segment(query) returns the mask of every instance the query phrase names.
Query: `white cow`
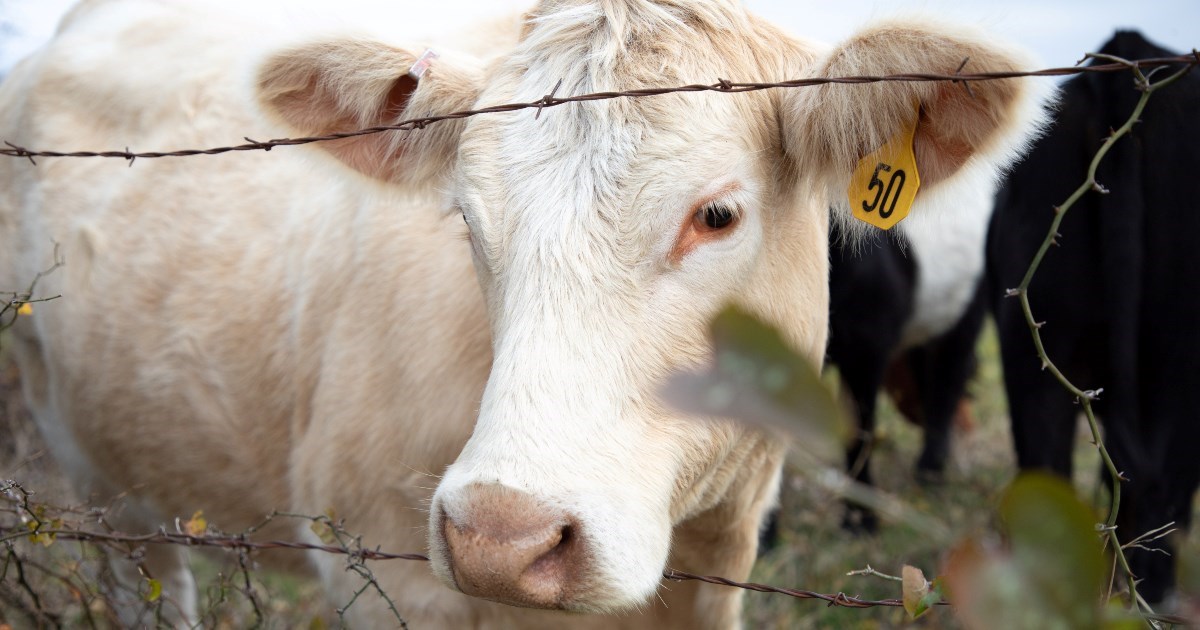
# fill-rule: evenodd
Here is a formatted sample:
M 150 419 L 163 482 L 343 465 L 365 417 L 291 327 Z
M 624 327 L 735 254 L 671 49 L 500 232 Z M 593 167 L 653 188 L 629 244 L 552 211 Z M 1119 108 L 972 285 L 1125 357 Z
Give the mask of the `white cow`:
M 415 627 L 602 626 L 737 627 L 741 592 L 713 585 L 660 584 L 664 566 L 743 579 L 752 568 L 759 520 L 775 498 L 784 447 L 756 432 L 727 422 L 698 423 L 667 408 L 655 395 L 667 374 L 705 360 L 707 320 L 724 304 L 736 302 L 778 326 L 794 346 L 819 363 L 826 342 L 829 203 L 843 196 L 853 165 L 919 115 L 915 147 L 924 182 L 917 204 L 954 210 L 955 191 L 984 182 L 1019 152 L 1041 116 L 1036 90 L 1021 80 L 973 84 L 905 83 L 611 100 L 443 123 L 415 132 L 367 136 L 313 147 L 176 160 L 0 160 L 0 287 L 21 286 L 50 263 L 57 242 L 67 266 L 43 280 L 41 291 L 65 296 L 20 321 L 13 340 L 27 398 L 49 444 L 82 492 L 102 501 L 124 494 L 118 526 L 143 531 L 199 510 L 226 531 L 238 531 L 275 508 L 314 514 L 333 508 L 370 547 L 429 551 L 433 563 L 375 563 L 380 583 Z M 168 0 L 87 0 L 69 15 L 52 43 L 19 66 L 0 89 L 0 137 L 27 147 L 170 149 L 351 129 L 414 116 L 538 98 L 561 80 L 560 95 L 731 78 L 750 81 L 907 71 L 1008 70 L 1026 66 L 1019 55 L 970 30 L 901 22 L 878 25 L 831 49 L 791 38 L 729 0 L 546 0 L 514 24 L 490 62 L 444 51 L 418 83 L 406 75 L 424 46 L 335 37 L 262 52 L 261 26 L 238 25 Z M 181 622 L 196 619 L 196 600 L 183 549 L 154 546 L 146 559 Z M 339 604 L 362 584 L 335 556 L 308 557 Z M 387 623 L 387 608 L 379 601 L 353 606 L 362 624 Z M 312 537 L 302 523 L 270 534 Z

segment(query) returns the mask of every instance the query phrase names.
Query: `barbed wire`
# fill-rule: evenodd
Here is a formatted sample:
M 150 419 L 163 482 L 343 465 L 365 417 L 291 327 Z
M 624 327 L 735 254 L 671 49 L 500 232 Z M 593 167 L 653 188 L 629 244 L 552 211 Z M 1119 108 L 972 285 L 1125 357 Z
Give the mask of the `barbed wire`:
M 154 533 L 138 535 L 112 531 L 93 531 L 62 527 L 26 528 L 12 528 L 0 527 L 0 543 L 31 537 L 44 536 L 56 539 L 90 543 L 131 544 L 135 545 L 160 544 L 252 551 L 273 550 L 302 550 L 349 556 L 361 561 L 403 560 L 428 562 L 429 558 L 423 554 L 409 553 L 389 553 L 376 549 L 355 549 L 343 546 L 277 540 L 255 541 L 244 535 L 212 534 L 194 535 L 163 530 Z M 815 599 L 827 602 L 829 606 L 856 608 L 885 607 L 903 607 L 903 602 L 898 599 L 868 600 L 842 593 L 826 594 L 813 591 L 736 581 L 717 576 L 700 575 L 668 568 L 663 571 L 663 578 L 673 581 L 697 581 L 752 591 L 786 595 L 799 599 Z M 943 601 L 938 605 L 949 605 Z
M 1133 60 L 1089 55 L 1085 58 L 1103 59 L 1110 63 L 1022 72 L 961 73 L 946 74 L 911 74 L 801 79 L 772 83 L 735 83 L 723 79 L 714 84 L 640 89 L 621 92 L 603 92 L 557 98 L 553 92 L 540 99 L 526 103 L 514 103 L 402 121 L 398 123 L 321 136 L 276 139 L 261 143 L 248 138 L 245 145 L 163 152 L 105 151 L 37 151 L 6 142 L 7 149 L 0 148 L 0 155 L 28 159 L 36 165 L 39 157 L 122 158 L 132 163 L 139 158 L 183 157 L 259 150 L 268 151 L 277 146 L 294 146 L 395 131 L 413 131 L 444 121 L 480 115 L 559 106 L 567 103 L 656 96 L 665 94 L 708 91 L 734 94 L 776 88 L 795 88 L 829 84 L 861 84 L 885 82 L 923 82 L 946 81 L 961 83 L 969 92 L 969 82 L 1029 77 L 1047 77 L 1133 70 L 1139 87 L 1147 96 L 1157 88 L 1141 70 L 1183 65 L 1190 69 L 1200 65 L 1200 53 L 1194 50 L 1190 55 Z M 345 555 L 352 562 L 403 560 L 428 562 L 427 556 L 415 553 L 391 553 L 349 544 L 319 544 L 280 540 L 253 541 L 248 533 L 236 534 L 209 532 L 199 535 L 164 530 L 143 535 L 111 531 L 97 531 L 71 527 L 36 515 L 22 488 L 23 499 L 16 503 L 16 514 L 23 517 L 19 525 L 10 527 L 0 522 L 0 545 L 11 545 L 26 537 L 43 543 L 56 538 L 98 545 L 174 545 L 217 548 L 244 553 L 259 550 L 296 550 Z M 724 577 L 700 575 L 668 568 L 661 575 L 669 581 L 695 581 L 751 591 L 824 601 L 828 606 L 852 608 L 903 607 L 902 599 L 867 600 L 840 592 L 833 594 L 748 582 L 738 582 Z M 1142 619 L 1182 625 L 1190 621 L 1181 617 L 1155 614 L 1146 607 Z M 1140 105 L 1125 126 L 1131 126 L 1140 112 Z M 13 491 L 20 487 L 10 482 L 0 489 Z M 1090 399 L 1084 391 L 1079 395 L 1086 408 Z M 249 592 L 249 570 L 242 558 Z M 373 577 L 367 574 L 368 584 L 379 588 Z M 22 299 L 32 301 L 33 286 Z M 1114 133 L 1109 144 L 1128 130 Z M 1038 267 L 1036 259 L 1029 272 L 1031 277 Z M 1092 177 L 1080 190 L 1096 184 Z M 1130 590 L 1136 595 L 1136 588 L 1130 575 Z M 1040 357 L 1050 362 L 1038 344 Z M 936 605 L 947 606 L 951 603 L 941 599 Z M 1069 204 L 1059 211 L 1060 220 Z M 1026 315 L 1033 319 L 1026 303 Z M 262 616 L 255 602 L 256 615 Z
M 342 546 L 278 540 L 255 541 L 244 535 L 213 534 L 197 535 L 170 532 L 163 530 L 154 533 L 138 535 L 112 531 L 91 531 L 68 528 L 12 528 L 0 527 L 0 543 L 35 536 L 48 536 L 58 539 L 97 544 L 105 543 L 142 545 L 149 544 L 162 544 L 247 551 L 278 550 L 301 550 L 349 556 L 358 561 L 376 561 L 399 560 L 427 562 L 428 556 L 415 553 L 390 553 L 376 549 L 358 549 Z M 662 573 L 663 578 L 675 582 L 696 581 L 750 591 L 788 596 L 796 599 L 824 601 L 828 607 L 838 607 L 862 609 L 880 607 L 904 607 L 903 600 L 896 598 L 873 600 L 849 595 L 843 592 L 828 593 L 749 582 L 741 582 L 718 576 L 703 575 L 667 568 Z M 1152 614 L 1145 618 L 1165 623 L 1182 624 L 1190 623 L 1188 619 L 1174 615 Z M 950 601 L 942 600 L 934 604 L 938 606 L 951 606 Z
M 1200 51 L 1194 50 L 1189 54 L 1133 60 L 1119 60 L 1111 57 L 1088 54 L 1083 59 L 1101 59 L 1108 62 L 1089 66 L 1058 67 L 1032 71 L 1014 71 L 967 73 L 961 72 L 970 59 L 965 59 L 954 74 L 912 73 L 795 79 L 768 83 L 744 83 L 720 79 L 715 83 L 601 92 L 562 97 L 556 96 L 557 87 L 542 98 L 529 102 L 513 103 L 408 119 L 389 125 L 382 125 L 318 136 L 275 139 L 261 142 L 245 136 L 246 144 L 200 149 L 136 152 L 127 148 L 122 150 L 85 151 L 36 150 L 21 146 L 7 140 L 3 142 L 9 148 L 0 148 L 0 155 L 28 159 L 36 165 L 35 158 L 115 158 L 127 160 L 131 165 L 138 159 L 216 155 L 233 152 L 268 151 L 276 147 L 304 145 L 396 131 L 419 130 L 436 123 L 482 115 L 537 109 L 540 116 L 542 110 L 570 103 L 628 98 L 644 98 L 676 93 L 704 92 L 741 93 L 773 89 L 810 87 L 831 84 L 853 85 L 889 82 L 947 82 L 960 83 L 970 92 L 969 82 L 1032 77 L 1059 77 L 1090 73 L 1118 72 L 1133 69 L 1152 69 L 1181 64 L 1193 67 L 1200 65 Z

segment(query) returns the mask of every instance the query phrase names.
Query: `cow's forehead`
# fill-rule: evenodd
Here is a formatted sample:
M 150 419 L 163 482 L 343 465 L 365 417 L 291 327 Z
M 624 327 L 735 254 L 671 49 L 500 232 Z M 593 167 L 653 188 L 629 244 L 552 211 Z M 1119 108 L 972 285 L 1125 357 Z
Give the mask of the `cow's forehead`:
M 686 187 L 689 179 L 707 180 L 722 173 L 736 150 L 755 144 L 747 139 L 747 96 L 682 94 L 639 99 L 623 98 L 569 104 L 542 111 L 472 119 L 462 139 L 459 188 L 477 192 L 490 221 L 509 224 L 530 216 L 543 226 L 555 219 L 577 223 L 593 221 L 616 227 L 629 223 L 625 213 L 638 211 L 638 196 L 659 192 L 649 179 L 675 171 L 675 179 Z M 739 8 L 718 3 L 585 3 L 535 15 L 516 50 L 493 66 L 479 102 L 533 101 L 554 90 L 560 96 L 712 80 L 720 74 L 756 64 L 755 55 L 748 54 L 749 24 Z M 745 72 L 758 77 L 762 69 Z

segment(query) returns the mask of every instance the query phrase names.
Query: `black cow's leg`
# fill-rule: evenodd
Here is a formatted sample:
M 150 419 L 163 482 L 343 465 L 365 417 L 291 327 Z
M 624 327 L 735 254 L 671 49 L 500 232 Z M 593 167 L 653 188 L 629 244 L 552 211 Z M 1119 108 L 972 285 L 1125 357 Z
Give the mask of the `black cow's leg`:
M 1027 329 L 1005 330 L 1000 332 L 1006 393 L 1010 408 L 1012 432 L 1018 465 L 1021 470 L 1041 470 L 1054 472 L 1070 480 L 1073 469 L 1072 456 L 1079 407 L 1069 393 L 1048 373 L 1042 370 Z
M 1179 539 L 1186 536 L 1193 517 L 1193 499 L 1200 484 L 1200 468 L 1195 461 L 1195 448 L 1200 439 L 1200 424 L 1191 418 L 1172 414 L 1169 420 L 1158 417 L 1158 439 L 1138 467 L 1136 473 L 1129 473 L 1131 480 L 1123 485 L 1122 503 L 1118 521 L 1118 533 L 1121 540 L 1127 542 L 1170 524 L 1176 531 L 1175 535 L 1141 545 L 1150 549 L 1131 548 L 1127 553 L 1134 575 L 1141 580 L 1138 586 L 1139 594 L 1151 603 L 1159 603 L 1169 596 L 1175 581 Z
M 875 442 L 876 406 L 878 392 L 882 384 L 886 367 L 885 353 L 879 353 L 872 357 L 861 356 L 858 361 L 847 361 L 842 369 L 841 374 L 843 385 L 847 388 L 854 403 L 858 422 L 857 431 L 847 451 L 847 469 L 851 477 L 864 485 L 872 485 L 870 461 Z M 843 526 L 852 531 L 874 532 L 878 525 L 876 516 L 870 509 L 860 505 L 848 504 Z
M 982 327 L 986 311 L 985 295 L 979 290 L 971 304 L 958 323 L 949 332 L 909 352 L 909 359 L 912 363 L 925 415 L 924 449 L 917 463 L 918 477 L 936 479 L 943 474 L 950 447 L 951 423 L 967 385 L 975 370 L 975 345 Z

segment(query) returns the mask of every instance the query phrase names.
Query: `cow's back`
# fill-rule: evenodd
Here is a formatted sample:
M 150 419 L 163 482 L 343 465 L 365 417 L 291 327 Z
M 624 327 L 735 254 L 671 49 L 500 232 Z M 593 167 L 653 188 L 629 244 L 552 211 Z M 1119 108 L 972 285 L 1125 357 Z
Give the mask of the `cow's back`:
M 132 490 L 165 519 L 203 508 L 215 524 L 230 529 L 244 528 L 272 509 L 355 512 L 340 494 L 395 492 L 410 506 L 429 494 L 420 470 L 436 470 L 450 462 L 467 435 L 488 362 L 486 329 L 465 243 L 454 237 L 455 223 L 419 197 L 388 189 L 353 173 L 313 149 L 284 148 L 275 151 L 153 160 L 85 159 L 6 160 L 0 163 L 0 286 L 21 287 L 53 262 L 56 247 L 66 265 L 40 281 L 36 294 L 64 296 L 36 308 L 15 330 L 14 343 L 35 415 L 52 445 L 84 488 L 106 494 Z M 188 9 L 134 0 L 91 4 L 76 14 L 50 46 L 20 66 L 0 90 L 1 137 L 30 148 L 165 150 L 237 144 L 247 135 L 282 137 L 287 132 L 259 118 L 250 95 L 257 44 L 232 24 L 198 20 Z M 350 487 L 350 482 L 390 477 L 395 488 Z

